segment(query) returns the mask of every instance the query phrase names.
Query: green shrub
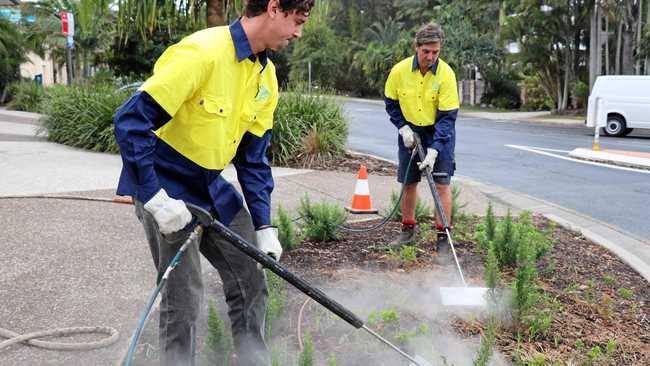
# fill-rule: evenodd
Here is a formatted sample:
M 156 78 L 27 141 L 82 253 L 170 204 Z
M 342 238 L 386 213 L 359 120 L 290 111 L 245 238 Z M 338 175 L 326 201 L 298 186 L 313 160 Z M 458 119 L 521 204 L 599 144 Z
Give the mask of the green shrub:
M 532 76 L 525 76 L 522 81 L 523 87 L 526 92 L 526 100 L 522 107 L 523 110 L 535 111 L 540 110 L 551 110 L 554 106 L 554 102 L 548 95 L 544 89 L 538 75 Z
M 525 241 L 518 246 L 517 259 L 517 266 L 515 276 L 515 281 L 513 285 L 513 299 L 516 316 L 520 319 L 526 314 L 528 310 L 532 308 L 536 299 L 536 261 L 534 253 L 534 249 L 530 241 Z
M 265 270 L 266 276 L 266 281 L 268 292 L 267 306 L 265 320 L 265 334 L 267 339 L 270 339 L 272 335 L 273 325 L 274 321 L 281 318 L 284 312 L 287 300 L 286 287 L 285 281 L 274 273 L 269 270 Z
M 7 105 L 7 109 L 12 110 L 31 112 L 38 113 L 43 113 L 43 108 L 42 103 L 45 96 L 45 92 L 44 87 L 32 81 L 22 81 L 20 82 L 10 84 L 8 92 L 10 96 L 11 100 Z
M 520 94 L 519 87 L 517 83 L 516 76 L 512 73 L 504 72 L 496 69 L 494 70 L 488 70 L 484 75 L 486 79 L 487 83 L 486 87 L 481 99 L 481 104 L 489 104 L 497 108 L 510 109 L 518 109 L 520 105 Z
M 321 94 L 308 94 L 304 88 L 300 86 L 286 92 L 281 93 L 279 102 L 275 115 L 272 139 L 269 151 L 273 164 L 283 165 L 292 163 L 308 167 L 317 161 L 323 161 L 339 157 L 344 154 L 348 131 L 347 122 L 342 109 L 332 98 Z
M 634 295 L 634 291 L 630 289 L 626 288 L 619 288 L 618 291 L 618 295 L 622 298 L 627 300 L 628 299 L 632 298 Z
M 489 241 L 488 244 L 487 259 L 485 269 L 485 274 L 486 284 L 489 289 L 490 300 L 494 303 L 497 299 L 496 290 L 500 282 L 500 278 L 497 257 L 495 252 L 496 252 L 493 241 Z
M 48 137 L 51 141 L 75 147 L 102 152 L 118 152 L 119 150 L 114 137 L 113 116 L 116 110 L 128 97 L 127 92 L 116 92 L 112 86 L 108 85 L 102 86 L 95 85 L 91 86 L 69 87 L 57 88 L 48 93 L 49 98 L 45 109 L 46 117 L 43 124 L 48 132 Z
M 337 366 L 337 360 L 336 355 L 337 354 L 333 353 L 330 356 L 329 360 L 328 358 L 328 366 Z
M 432 208 L 422 201 L 419 196 L 416 197 L 416 203 L 415 218 L 417 222 L 421 222 L 427 219 L 432 217 Z M 390 197 L 390 201 L 389 210 L 398 204 L 399 195 L 396 191 L 392 191 Z M 402 217 L 401 210 L 398 206 L 398 208 L 395 212 L 391 218 L 393 221 L 402 222 Z M 390 211 L 386 211 L 386 215 L 390 214 Z
M 273 224 L 277 226 L 278 230 L 278 238 L 283 248 L 283 250 L 288 251 L 297 248 L 299 241 L 293 221 L 289 216 L 288 212 L 281 206 L 279 206 L 277 212 L 277 216 L 273 220 Z
M 580 80 L 575 81 L 574 90 L 574 96 L 576 99 L 576 103 L 578 108 L 583 108 L 587 99 L 589 95 L 589 88 L 588 84 Z
M 336 204 L 330 203 L 324 201 L 316 204 L 311 204 L 309 198 L 306 194 L 300 201 L 299 214 L 303 219 L 302 231 L 308 239 L 318 241 L 325 241 L 336 240 L 338 227 L 344 223 L 347 217 L 345 210 Z
M 452 185 L 451 187 L 452 201 L 451 220 L 450 224 L 454 222 L 457 217 L 462 213 L 462 209 L 466 207 L 468 203 L 460 203 L 460 196 L 461 190 L 457 185 Z
M 300 353 L 298 362 L 298 366 L 314 366 L 313 353 L 313 345 L 311 336 L 308 332 L 304 337 L 303 343 L 304 347 L 302 352 Z
M 204 353 L 204 364 L 212 366 L 227 366 L 229 363 L 229 358 L 232 345 L 230 340 L 225 331 L 224 322 L 218 317 L 214 303 L 211 301 L 208 302 L 208 333 Z

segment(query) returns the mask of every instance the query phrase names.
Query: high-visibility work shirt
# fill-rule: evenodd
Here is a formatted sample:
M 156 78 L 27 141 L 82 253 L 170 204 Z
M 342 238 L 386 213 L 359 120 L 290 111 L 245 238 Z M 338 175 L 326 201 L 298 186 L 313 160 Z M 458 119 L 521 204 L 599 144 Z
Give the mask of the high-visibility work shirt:
M 253 53 L 240 22 L 236 21 L 228 27 L 210 28 L 191 35 L 167 49 L 156 63 L 153 76 L 115 114 L 115 134 L 124 163 L 117 194 L 134 196 L 136 200 L 145 203 L 162 187 L 173 197 L 195 204 L 216 214 L 221 222 L 228 225 L 243 205 L 242 198 L 233 186 L 220 176 L 223 167 L 232 162 L 256 228 L 270 224 L 270 197 L 273 187 L 271 169 L 265 153 L 270 143 L 274 112 L 278 98 L 277 81 L 273 65 L 264 52 L 257 55 Z
M 401 61 L 392 68 L 386 82 L 384 91 L 386 108 L 392 122 L 398 129 L 408 124 L 418 133 L 425 148 L 433 148 L 439 151 L 438 159 L 454 160 L 455 140 L 455 123 L 459 107 L 459 100 L 455 73 L 448 64 L 439 58 L 423 76 L 420 71 L 417 56 L 412 56 Z
M 401 61 L 392 68 L 385 85 L 385 97 L 399 101 L 400 108 L 406 120 L 415 126 L 428 126 L 435 124 L 437 111 L 449 111 L 460 108 L 455 73 L 447 63 L 440 58 L 425 75 L 421 75 L 416 55 Z

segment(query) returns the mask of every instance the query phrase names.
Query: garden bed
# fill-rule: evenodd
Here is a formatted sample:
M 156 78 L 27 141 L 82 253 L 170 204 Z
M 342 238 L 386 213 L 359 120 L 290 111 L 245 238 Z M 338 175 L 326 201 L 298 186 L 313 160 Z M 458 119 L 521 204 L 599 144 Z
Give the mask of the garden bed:
M 637 273 L 608 251 L 573 232 L 560 228 L 554 228 L 551 235 L 556 241 L 554 247 L 538 261 L 538 284 L 545 294 L 557 301 L 558 306 L 553 313 L 549 332 L 544 336 L 538 336 L 533 339 L 517 339 L 516 332 L 506 319 L 497 332 L 497 350 L 507 359 L 517 358 L 528 360 L 526 364 L 592 364 L 613 365 L 650 365 L 650 285 Z M 421 242 L 418 247 L 416 258 L 410 261 L 380 249 L 380 245 L 398 234 L 399 226 L 393 222 L 381 230 L 370 234 L 343 235 L 338 241 L 323 243 L 304 241 L 299 248 L 288 253 L 283 260 L 284 264 L 312 281 L 323 284 L 332 282 L 344 287 L 346 277 L 356 278 L 359 270 L 388 274 L 405 272 L 417 276 L 417 272 L 451 270 L 440 265 L 430 242 Z M 479 219 L 470 217 L 456 232 L 457 250 L 469 280 L 479 283 L 483 272 L 482 257 L 477 246 L 469 237 Z M 444 309 L 451 318 L 449 324 L 460 338 L 471 338 L 481 334 L 486 328 L 481 314 L 473 317 L 464 312 L 456 316 L 448 309 Z M 332 336 L 315 337 L 313 347 L 324 355 L 332 351 Z M 407 329 L 423 322 L 421 315 L 406 311 L 399 312 L 406 323 L 401 326 Z M 300 301 L 289 301 L 288 315 L 296 316 L 305 299 L 291 291 Z M 548 227 L 548 221 L 541 217 L 534 217 L 535 225 L 541 228 Z M 503 272 L 504 283 L 513 282 L 513 273 Z M 428 325 L 447 327 L 438 318 Z M 303 319 L 303 324 L 311 324 L 315 319 Z M 357 365 L 343 362 L 342 365 Z

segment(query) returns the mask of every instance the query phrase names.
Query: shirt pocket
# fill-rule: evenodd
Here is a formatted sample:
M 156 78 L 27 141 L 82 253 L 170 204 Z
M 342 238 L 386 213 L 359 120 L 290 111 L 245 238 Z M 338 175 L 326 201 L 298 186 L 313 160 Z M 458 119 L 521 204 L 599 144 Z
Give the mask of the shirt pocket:
M 189 124 L 189 128 L 191 132 L 192 140 L 201 146 L 215 150 L 219 150 L 223 149 L 231 143 L 235 133 L 233 124 L 231 120 L 233 107 L 232 98 L 222 96 L 204 95 L 199 101 L 199 106 L 197 115 L 192 118 Z

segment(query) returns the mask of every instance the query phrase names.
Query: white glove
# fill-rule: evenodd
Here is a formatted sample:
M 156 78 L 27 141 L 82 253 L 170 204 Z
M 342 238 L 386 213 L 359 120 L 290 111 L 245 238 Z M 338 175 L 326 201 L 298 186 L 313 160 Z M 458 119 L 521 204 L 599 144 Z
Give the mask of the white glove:
M 267 227 L 256 231 L 256 241 L 258 249 L 268 255 L 272 257 L 278 262 L 280 258 L 282 253 L 282 247 L 278 239 L 278 233 L 277 228 L 273 227 Z
M 152 214 L 158 226 L 160 231 L 164 236 L 178 231 L 184 228 L 191 220 L 192 216 L 183 201 L 175 199 L 169 197 L 164 189 L 160 189 L 148 202 L 144 204 L 144 209 Z
M 398 133 L 402 136 L 403 142 L 406 148 L 411 149 L 416 146 L 415 145 L 415 139 L 414 134 L 410 127 L 407 125 L 405 125 L 399 129 Z
M 424 170 L 428 168 L 432 171 L 438 154 L 438 150 L 431 148 L 427 148 L 427 154 L 422 162 L 417 163 L 420 170 Z

